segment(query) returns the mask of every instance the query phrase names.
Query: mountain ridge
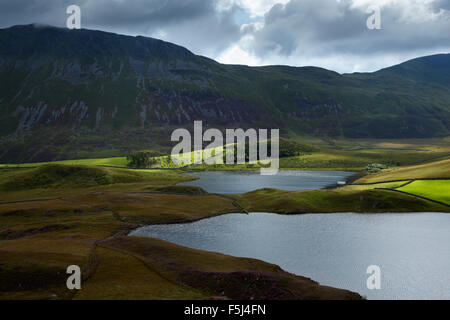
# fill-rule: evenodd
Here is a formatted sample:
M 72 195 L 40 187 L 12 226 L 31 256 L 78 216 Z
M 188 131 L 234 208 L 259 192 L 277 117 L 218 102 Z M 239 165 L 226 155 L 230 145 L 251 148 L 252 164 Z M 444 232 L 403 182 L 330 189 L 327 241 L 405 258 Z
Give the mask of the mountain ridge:
M 249 127 L 279 128 L 286 133 L 290 131 L 317 136 L 357 138 L 421 138 L 445 136 L 450 134 L 450 54 L 435 55 L 415 59 L 371 73 L 340 74 L 323 68 L 312 67 L 224 65 L 206 57 L 199 56 L 180 46 L 161 40 L 139 36 L 128 36 L 94 30 L 72 30 L 46 26 L 26 25 L 0 29 L 0 161 L 52 160 L 62 156 L 58 150 L 71 143 L 78 147 L 73 138 L 89 141 L 92 136 L 103 136 L 104 140 L 97 143 L 97 148 L 123 148 L 111 142 L 115 136 L 121 137 L 125 131 L 129 139 L 136 140 L 139 135 L 144 136 L 142 144 L 167 144 L 170 139 L 170 129 L 177 127 L 191 127 L 194 120 L 203 120 L 206 125 L 220 128 Z

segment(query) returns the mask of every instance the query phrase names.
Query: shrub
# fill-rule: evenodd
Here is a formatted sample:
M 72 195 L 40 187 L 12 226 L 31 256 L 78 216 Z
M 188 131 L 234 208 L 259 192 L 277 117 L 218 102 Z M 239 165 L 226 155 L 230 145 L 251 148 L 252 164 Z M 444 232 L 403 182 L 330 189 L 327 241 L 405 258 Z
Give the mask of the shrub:
M 131 168 L 138 168 L 142 169 L 146 168 L 150 168 L 158 164 L 158 161 L 151 152 L 145 151 L 138 151 L 140 152 L 135 152 L 131 154 L 127 155 L 127 162 L 128 160 L 127 166 Z
M 388 167 L 389 166 L 382 164 L 374 163 L 366 166 L 365 170 L 370 173 L 376 173 L 384 169 L 387 169 Z

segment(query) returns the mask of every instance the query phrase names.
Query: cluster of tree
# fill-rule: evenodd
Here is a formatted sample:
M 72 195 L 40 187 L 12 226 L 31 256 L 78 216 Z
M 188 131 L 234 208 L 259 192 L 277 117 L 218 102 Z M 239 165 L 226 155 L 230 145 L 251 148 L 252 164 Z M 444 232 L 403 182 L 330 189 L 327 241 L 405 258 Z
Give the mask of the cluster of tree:
M 298 156 L 305 155 L 318 150 L 315 147 L 284 138 L 279 138 L 279 157 L 282 158 Z M 249 147 L 248 142 L 245 147 L 245 161 L 248 162 L 249 160 Z M 269 157 L 270 157 L 271 147 L 271 140 L 269 140 L 267 144 L 267 148 Z M 235 163 L 237 160 L 237 145 L 234 145 L 234 153 Z M 226 160 L 226 148 L 224 148 L 223 156 L 224 164 Z M 257 148 L 257 156 L 259 161 L 259 151 L 260 145 L 258 141 Z
M 154 167 L 161 163 L 159 161 L 156 157 L 162 156 L 163 154 L 159 152 L 155 151 L 137 151 L 127 155 L 127 166 L 131 168 L 137 168 L 142 169 Z
M 318 151 L 315 147 L 297 142 L 295 141 L 283 138 L 279 138 L 279 154 L 280 158 L 299 156 L 313 152 Z M 270 143 L 269 141 L 269 145 L 270 147 Z
M 147 150 L 149 151 L 139 151 L 131 153 L 127 157 L 127 166 L 131 168 L 138 168 L 142 169 L 155 167 L 168 166 L 170 167 L 172 163 L 170 156 L 157 151 Z M 279 142 L 279 158 L 298 156 L 311 153 L 318 150 L 312 146 L 303 144 L 298 142 L 280 137 Z M 249 162 L 249 145 L 247 140 L 245 148 L 245 162 Z M 238 147 L 235 143 L 234 148 L 234 163 L 237 163 Z M 271 157 L 271 140 L 269 139 L 267 143 L 267 155 Z M 259 157 L 259 151 L 260 145 L 258 141 L 257 146 L 257 160 L 261 160 Z M 224 146 L 223 157 L 223 162 L 226 163 L 226 149 Z M 213 156 L 216 154 L 213 151 Z

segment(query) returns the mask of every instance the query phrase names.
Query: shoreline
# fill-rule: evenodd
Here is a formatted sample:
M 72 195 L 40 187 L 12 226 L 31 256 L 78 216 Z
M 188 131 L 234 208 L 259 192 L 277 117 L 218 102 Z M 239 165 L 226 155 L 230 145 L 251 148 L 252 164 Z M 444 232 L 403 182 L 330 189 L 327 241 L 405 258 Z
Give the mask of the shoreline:
M 3 224 L 1 230 L 0 257 L 5 263 L 2 281 L 7 288 L 16 288 L 21 276 L 15 271 L 20 266 L 28 266 L 24 275 L 31 278 L 39 271 L 43 276 L 30 284 L 31 288 L 12 291 L 0 292 L 0 299 L 36 296 L 53 299 L 51 295 L 55 289 L 59 299 L 71 299 L 63 287 L 57 289 L 52 286 L 60 283 L 54 272 L 55 262 L 66 266 L 70 264 L 86 265 L 89 281 L 85 282 L 84 292 L 74 297 L 82 299 L 119 299 L 125 295 L 111 287 L 101 289 L 104 279 L 119 281 L 126 292 L 126 297 L 178 299 L 206 299 L 212 294 L 222 295 L 213 279 L 223 279 L 224 283 L 236 280 L 231 274 L 235 273 L 249 277 L 263 275 L 268 282 L 278 285 L 284 298 L 299 299 L 312 290 L 319 293 L 307 296 L 311 299 L 361 299 L 360 295 L 343 290 L 323 287 L 311 280 L 301 280 L 305 277 L 291 275 L 266 262 L 228 256 L 182 247 L 154 238 L 143 239 L 129 234 L 141 227 L 152 225 L 190 223 L 231 213 L 243 214 L 236 204 L 250 212 L 266 212 L 282 215 L 351 212 L 447 212 L 437 205 L 405 195 L 396 195 L 384 190 L 349 190 L 345 187 L 302 191 L 284 191 L 273 189 L 262 189 L 243 194 L 225 195 L 199 192 L 191 187 L 177 186 L 176 182 L 187 181 L 181 169 L 171 174 L 166 173 L 142 175 L 146 180 L 126 184 L 120 183 L 73 188 L 65 185 L 52 189 L 30 189 L 3 193 L 4 200 L 24 200 L 28 197 L 47 198 L 52 195 L 59 199 L 38 199 L 32 202 L 0 204 L 0 220 Z M 239 288 L 243 280 L 231 287 L 228 298 L 249 299 Z M 257 297 L 272 299 L 267 288 L 261 287 Z M 196 281 L 200 277 L 207 277 L 213 287 L 205 287 L 205 283 Z M 160 288 L 170 288 L 175 285 L 177 289 L 158 295 Z M 35 267 L 32 256 L 39 252 L 39 265 Z M 109 169 L 108 174 L 123 174 L 120 170 Z M 158 277 L 158 281 L 148 282 L 146 276 Z M 133 270 L 133 274 L 127 275 L 121 270 Z M 296 283 L 295 287 L 286 287 L 286 283 Z M 42 288 L 38 293 L 32 285 Z M 171 283 L 162 285 L 168 278 Z M 173 292 L 185 292 L 175 296 Z M 292 290 L 298 294 L 288 295 Z M 223 270 L 224 262 L 228 267 Z
M 276 262 L 272 259 L 258 257 L 251 254 L 239 255 L 227 253 L 227 250 L 215 248 L 200 249 L 193 245 L 188 245 L 183 243 L 183 241 L 179 242 L 163 238 L 153 236 L 145 232 L 146 227 L 153 226 L 151 225 L 145 225 L 130 231 L 132 232 L 140 229 L 144 229 L 140 234 L 133 234 L 135 235 L 128 234 L 127 236 L 131 237 L 155 239 L 171 243 L 175 245 L 206 252 L 222 254 L 237 258 L 244 258 L 257 259 L 264 262 L 277 265 L 282 270 L 291 273 L 296 276 L 305 277 L 314 281 L 323 286 L 329 286 L 346 290 L 350 290 L 354 292 L 357 292 L 366 299 L 371 300 L 357 290 L 347 288 L 349 287 L 336 286 L 336 282 L 323 282 L 323 280 L 319 280 L 310 273 L 306 272 L 306 276 L 301 272 L 292 270 L 288 271 L 285 268 L 287 267 L 282 263 Z M 401 213 L 391 212 L 388 214 L 396 216 L 417 215 L 425 216 L 423 215 L 436 215 L 449 214 L 445 212 L 415 212 Z M 364 215 L 371 216 L 374 214 L 368 213 L 347 212 L 345 213 L 333 213 L 343 216 Z M 283 215 L 283 214 L 268 212 L 250 212 L 249 215 L 257 215 L 261 214 L 266 215 Z M 331 215 L 331 213 L 305 213 L 301 215 Z M 200 220 L 214 219 L 224 215 L 224 214 L 212 217 L 206 217 Z M 169 226 L 174 224 L 158 224 L 158 226 Z M 199 221 L 191 221 L 183 224 L 191 224 Z M 235 213 L 231 212 L 226 214 L 229 215 L 233 214 L 237 215 L 242 213 Z M 381 216 L 386 214 L 380 213 L 375 215 Z M 161 234 L 164 234 L 163 230 Z

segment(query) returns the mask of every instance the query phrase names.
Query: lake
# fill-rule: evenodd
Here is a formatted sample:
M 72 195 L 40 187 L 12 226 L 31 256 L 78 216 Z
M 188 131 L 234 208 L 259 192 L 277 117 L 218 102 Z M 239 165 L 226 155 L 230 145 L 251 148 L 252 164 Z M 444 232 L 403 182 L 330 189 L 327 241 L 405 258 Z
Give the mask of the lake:
M 288 191 L 316 189 L 324 188 L 331 185 L 336 185 L 338 181 L 345 181 L 351 176 L 355 174 L 354 172 L 336 171 L 311 171 L 289 170 L 280 170 L 277 175 L 269 176 L 260 175 L 259 171 L 210 171 L 190 173 L 188 175 L 200 178 L 197 180 L 177 184 L 179 185 L 198 186 L 211 193 L 233 194 L 238 193 L 243 193 L 263 188 L 275 188 Z
M 367 214 L 341 213 L 333 214 L 280 215 L 267 213 L 252 213 L 248 215 L 242 214 L 229 214 L 186 224 L 160 225 L 146 226 L 133 231 L 131 235 L 155 237 L 192 248 L 219 252 L 235 256 L 256 258 L 281 266 L 284 270 L 300 275 L 309 277 L 322 284 L 356 291 L 370 299 L 450 299 L 450 215 L 445 213 Z M 369 265 L 378 265 L 381 269 L 381 290 L 369 290 L 366 286 L 367 277 L 366 270 Z

